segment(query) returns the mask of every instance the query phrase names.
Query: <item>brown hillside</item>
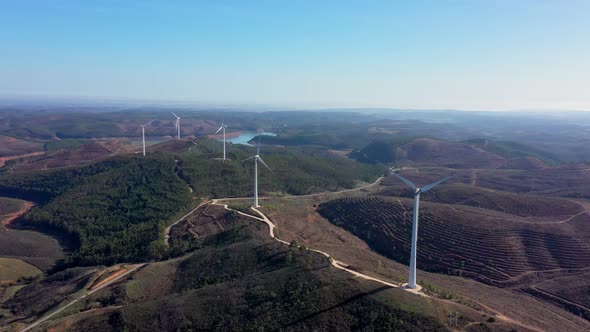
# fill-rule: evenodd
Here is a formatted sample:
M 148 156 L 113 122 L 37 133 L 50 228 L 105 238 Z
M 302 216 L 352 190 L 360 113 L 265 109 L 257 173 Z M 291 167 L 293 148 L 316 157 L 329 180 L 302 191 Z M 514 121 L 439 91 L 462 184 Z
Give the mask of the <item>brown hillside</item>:
M 525 170 L 544 169 L 544 163 L 540 160 L 536 158 L 532 157 L 523 157 L 521 158 L 517 158 L 511 159 L 504 165 L 500 168 L 509 169 L 517 169 Z
M 468 277 L 487 283 L 499 286 L 515 285 L 534 277 L 529 273 L 556 270 L 584 269 L 590 266 L 590 215 L 580 214 L 563 223 L 550 223 L 544 224 L 521 222 L 496 216 L 483 209 L 457 205 L 453 206 L 427 202 L 423 202 L 421 208 L 418 263 L 420 269 Z M 377 252 L 401 262 L 408 263 L 411 234 L 412 201 L 407 199 L 394 200 L 375 197 L 367 198 L 351 198 L 334 200 L 320 205 L 318 211 L 331 222 L 348 230 L 363 239 Z
M 233 227 L 232 223 L 237 219 L 232 214 L 228 214 L 226 210 L 222 207 L 208 204 L 204 205 L 180 223 L 173 227 L 171 231 L 171 241 L 190 240 L 193 238 L 201 239 L 210 236 L 215 235 Z
M 146 148 L 146 151 L 151 152 L 169 152 L 178 153 L 185 152 L 197 144 L 192 141 L 183 139 L 181 140 L 174 139 L 166 141 L 156 144 L 155 144 Z
M 35 142 L 19 139 L 12 137 L 8 136 L 0 135 L 0 157 L 13 156 L 26 154 L 30 153 L 43 151 L 43 144 L 39 142 Z
M 489 189 L 457 183 L 452 183 L 440 186 L 427 193 L 422 195 L 422 200 L 448 204 L 457 204 L 483 208 L 521 217 L 528 217 L 527 221 L 534 222 L 560 221 L 585 210 L 580 204 L 567 199 L 533 195 L 512 193 Z M 378 194 L 389 196 L 399 196 L 412 198 L 412 191 L 399 181 L 400 185 L 391 185 L 381 190 Z
M 506 160 L 499 156 L 476 148 L 468 144 L 454 143 L 425 138 L 419 138 L 398 148 L 397 156 L 397 160 L 410 165 L 432 165 L 443 166 L 453 168 L 488 168 L 495 169 L 505 164 Z
M 452 170 L 441 168 L 422 169 L 418 172 L 414 170 L 405 170 L 401 173 L 419 186 L 425 185 L 449 175 L 455 176 L 444 184 L 461 183 L 491 189 L 519 193 L 528 193 L 539 195 L 559 196 L 573 198 L 590 198 L 590 169 L 582 169 L 568 170 L 557 168 L 548 168 L 536 170 L 475 169 L 471 170 Z M 386 186 L 393 185 L 398 186 L 403 183 L 393 175 L 383 179 L 381 184 Z
M 59 151 L 34 158 L 28 158 L 21 161 L 12 167 L 16 171 L 26 171 L 43 170 L 73 166 L 77 166 L 89 164 L 118 154 L 131 152 L 136 148 L 129 144 L 124 144 L 116 140 L 106 140 L 102 141 L 96 141 L 72 149 Z

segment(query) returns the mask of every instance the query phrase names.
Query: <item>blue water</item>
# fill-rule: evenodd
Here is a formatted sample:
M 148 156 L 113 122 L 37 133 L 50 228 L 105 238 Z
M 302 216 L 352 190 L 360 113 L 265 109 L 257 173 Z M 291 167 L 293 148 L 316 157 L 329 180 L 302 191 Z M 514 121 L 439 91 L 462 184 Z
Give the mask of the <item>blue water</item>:
M 261 133 L 251 132 L 247 132 L 245 133 L 244 133 L 239 136 L 231 138 L 226 138 L 226 142 L 229 142 L 233 144 L 241 144 L 250 146 L 254 145 L 247 143 L 255 137 L 259 135 L 264 136 L 276 136 L 276 134 L 275 133 L 265 132 Z M 222 141 L 222 138 L 218 140 Z M 264 139 L 261 140 L 264 141 Z

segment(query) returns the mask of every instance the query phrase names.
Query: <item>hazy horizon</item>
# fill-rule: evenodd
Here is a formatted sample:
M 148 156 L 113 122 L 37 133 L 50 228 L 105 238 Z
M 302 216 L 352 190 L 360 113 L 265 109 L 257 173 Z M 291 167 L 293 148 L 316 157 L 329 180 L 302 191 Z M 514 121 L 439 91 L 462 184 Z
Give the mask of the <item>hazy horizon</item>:
M 385 1 L 364 2 L 342 1 L 281 3 L 272 1 L 236 2 L 124 2 L 108 1 L 97 3 L 66 1 L 52 3 L 33 1 L 5 4 L 0 19 L 3 60 L 0 64 L 0 99 L 57 99 L 154 104 L 169 103 L 280 108 L 290 109 L 359 108 L 382 108 L 428 110 L 503 111 L 550 111 L 569 110 L 590 111 L 590 96 L 584 89 L 590 85 L 590 46 L 586 41 L 590 28 L 586 17 L 590 4 L 580 1 L 557 3 L 530 0 L 517 2 L 429 1 L 408 4 Z

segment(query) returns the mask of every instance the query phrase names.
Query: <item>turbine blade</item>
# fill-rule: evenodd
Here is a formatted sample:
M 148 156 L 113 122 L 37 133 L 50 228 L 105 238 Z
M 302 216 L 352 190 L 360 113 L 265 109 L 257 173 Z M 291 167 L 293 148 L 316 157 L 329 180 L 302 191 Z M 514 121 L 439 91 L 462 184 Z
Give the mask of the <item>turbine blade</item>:
M 274 173 L 270 168 L 263 160 L 261 157 L 258 157 L 258 160 L 271 172 L 274 176 Z
M 412 189 L 416 190 L 417 188 L 414 183 L 413 183 L 409 180 L 405 178 L 397 173 L 394 172 L 393 174 L 396 176 L 406 184 L 412 188 Z
M 223 129 L 223 126 L 219 128 L 215 133 L 216 134 Z
M 250 157 L 245 159 L 240 162 L 244 162 L 252 159 L 256 156 L 252 156 Z
M 179 117 L 174 113 L 172 111 L 171 114 L 175 116 L 177 118 Z
M 386 172 L 385 175 L 390 175 L 392 172 L 392 168 L 388 167 L 382 163 L 378 160 L 375 161 L 380 165 L 380 166 L 384 168 Z
M 443 182 L 451 178 L 453 176 L 448 176 L 438 181 L 428 185 L 422 188 L 421 187 L 421 192 L 426 192 L 432 189 Z

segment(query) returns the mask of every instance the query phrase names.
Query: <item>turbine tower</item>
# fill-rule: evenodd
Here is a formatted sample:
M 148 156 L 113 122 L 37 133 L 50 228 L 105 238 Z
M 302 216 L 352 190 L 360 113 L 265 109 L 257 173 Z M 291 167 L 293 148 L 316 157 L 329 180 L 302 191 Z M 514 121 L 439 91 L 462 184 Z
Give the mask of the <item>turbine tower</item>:
M 180 139 L 180 120 L 181 118 L 174 113 L 172 111 L 171 114 L 175 116 L 176 120 L 177 139 Z
M 141 125 L 142 130 L 142 134 L 143 152 L 143 156 L 147 155 L 146 154 L 145 134 L 145 126 L 149 125 L 150 124 L 156 120 L 151 120 L 150 122 Z
M 223 159 L 225 162 L 226 158 L 226 129 L 227 125 L 222 121 L 222 123 L 220 127 L 216 132 L 216 135 L 219 131 L 223 130 Z
M 243 162 L 253 159 L 254 159 L 254 205 L 253 205 L 255 208 L 260 207 L 258 203 L 258 162 L 261 162 L 273 175 L 274 173 L 270 168 L 263 160 L 260 156 L 260 136 L 257 138 L 259 138 L 257 148 L 257 153 L 254 155 L 242 161 Z
M 414 183 L 395 172 L 393 174 L 414 190 L 413 224 L 412 231 L 411 254 L 410 263 L 410 267 L 408 283 L 407 287 L 412 289 L 416 289 L 416 265 L 417 243 L 418 222 L 419 208 L 420 194 L 428 191 L 432 189 L 443 182 L 451 178 L 451 176 L 447 177 L 421 188 L 418 188 Z

